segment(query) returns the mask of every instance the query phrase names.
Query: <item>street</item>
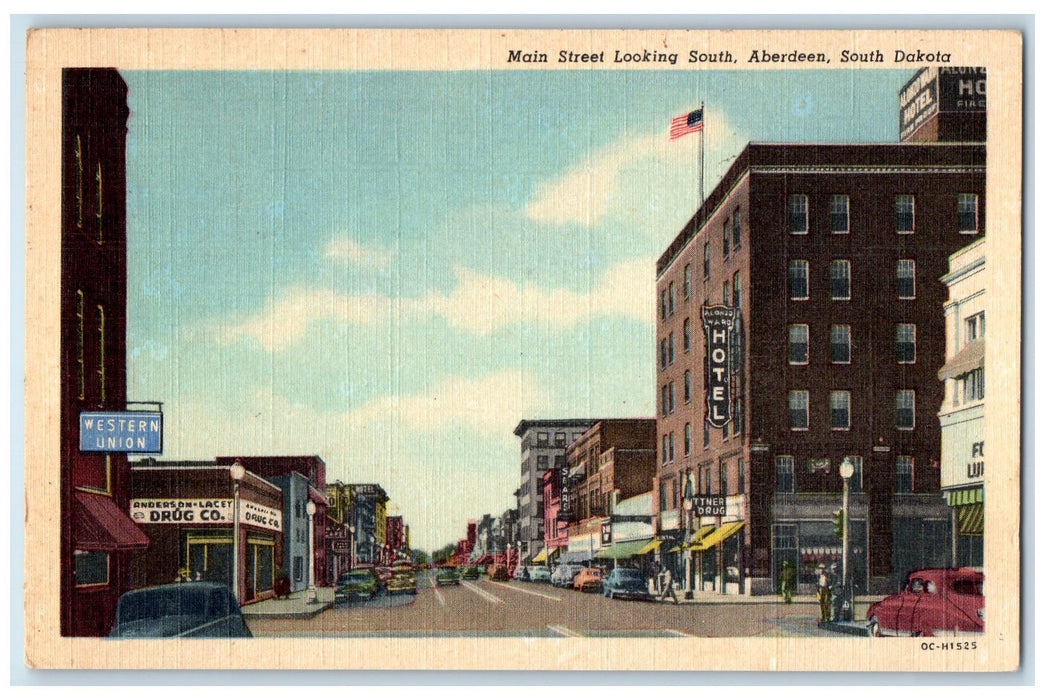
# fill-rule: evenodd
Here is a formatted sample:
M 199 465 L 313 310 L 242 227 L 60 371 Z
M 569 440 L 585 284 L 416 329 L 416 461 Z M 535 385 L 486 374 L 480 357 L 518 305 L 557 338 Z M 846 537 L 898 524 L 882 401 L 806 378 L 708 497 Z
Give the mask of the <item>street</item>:
M 650 637 L 737 637 L 840 636 L 817 627 L 817 606 L 811 602 L 786 605 L 777 597 L 747 603 L 723 597 L 722 602 L 674 604 L 670 603 L 609 599 L 595 593 L 583 593 L 539 583 L 522 582 L 462 581 L 460 585 L 435 587 L 434 572 L 424 571 L 419 573 L 417 595 L 381 595 L 374 600 L 340 604 L 309 619 L 251 619 L 248 624 L 254 636 L 469 636 L 586 637 L 625 636 Z

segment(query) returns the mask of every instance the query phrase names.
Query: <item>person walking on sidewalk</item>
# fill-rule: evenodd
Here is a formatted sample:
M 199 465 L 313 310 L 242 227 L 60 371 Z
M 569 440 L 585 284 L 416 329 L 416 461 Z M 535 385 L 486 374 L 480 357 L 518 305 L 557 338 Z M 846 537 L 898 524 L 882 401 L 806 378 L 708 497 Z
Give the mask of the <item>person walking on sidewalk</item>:
M 670 569 L 662 566 L 660 577 L 661 591 L 660 600 L 665 601 L 669 594 L 676 605 L 680 603 L 679 602 L 673 587 L 672 575 Z
M 832 610 L 831 602 L 832 598 L 831 583 L 830 578 L 824 565 L 820 564 L 818 568 L 817 597 L 820 609 L 820 623 L 831 622 Z
M 795 573 L 793 564 L 789 561 L 785 561 L 782 566 L 781 579 L 781 593 L 784 599 L 785 604 L 791 604 L 792 602 L 795 589 Z

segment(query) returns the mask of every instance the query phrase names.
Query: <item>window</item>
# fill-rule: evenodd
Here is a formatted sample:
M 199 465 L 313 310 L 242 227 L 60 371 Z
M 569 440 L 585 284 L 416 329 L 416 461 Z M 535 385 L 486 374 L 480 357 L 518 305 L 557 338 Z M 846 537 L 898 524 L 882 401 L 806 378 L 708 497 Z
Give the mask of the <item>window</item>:
M 674 364 L 675 357 L 674 348 L 674 336 L 672 331 L 668 337 L 667 347 L 668 351 L 668 364 L 670 365 Z
M 674 432 L 671 432 L 668 437 L 669 437 L 668 444 L 668 450 L 669 462 L 674 462 L 675 458 L 675 436 Z
M 683 348 L 685 353 L 690 353 L 692 342 L 692 326 L 691 319 L 685 318 L 683 324 Z
M 803 300 L 809 298 L 809 291 L 808 280 L 809 268 L 808 261 L 804 260 L 791 260 L 789 266 L 789 295 L 792 300 Z
M 808 417 L 808 406 L 809 396 L 808 391 L 804 390 L 789 391 L 788 402 L 789 406 L 791 430 L 807 430 L 809 426 Z
M 742 304 L 741 274 L 738 270 L 733 276 L 733 294 L 732 305 L 735 307 L 740 308 Z
M 831 295 L 831 300 L 846 300 L 850 299 L 850 261 L 846 260 L 832 260 L 829 267 Z
M 683 295 L 684 299 L 688 300 L 691 294 L 692 280 L 692 272 L 691 265 L 687 264 L 684 268 L 683 289 Z
M 719 462 L 719 494 L 725 495 L 729 493 L 728 488 L 728 462 Z
M 897 291 L 899 299 L 914 299 L 916 295 L 915 272 L 915 261 L 910 259 L 900 259 L 897 264 Z
M 734 210 L 732 221 L 733 247 L 735 249 L 739 248 L 741 243 L 741 220 L 740 209 L 739 207 Z
M 913 430 L 915 426 L 915 390 L 900 390 L 896 392 L 895 405 L 896 416 L 895 418 L 896 428 L 902 430 Z
M 82 290 L 77 290 L 76 295 L 76 316 L 77 334 L 76 345 L 78 377 L 78 400 L 85 400 L 85 379 L 86 375 L 85 368 L 84 329 L 84 294 Z M 79 145 L 79 137 L 77 137 L 77 142 Z
M 667 289 L 663 289 L 661 293 L 661 319 L 666 320 L 668 316 L 668 293 Z
M 788 207 L 789 217 L 789 230 L 791 234 L 806 234 L 808 231 L 808 200 L 806 195 L 790 195 Z
M 692 402 L 692 374 L 690 370 L 687 370 L 684 375 L 684 402 L 688 404 Z
M 851 329 L 849 325 L 832 325 L 830 342 L 831 362 L 835 364 L 848 364 L 851 360 Z
M 665 511 L 669 509 L 669 487 L 670 481 L 665 480 L 660 482 L 660 510 Z
M 722 241 L 723 259 L 728 259 L 730 250 L 730 221 L 727 219 L 722 222 Z
M 543 472 L 547 470 L 549 465 L 549 459 L 547 455 L 539 455 L 537 458 L 537 468 L 538 472 Z
M 668 387 L 669 385 L 669 414 L 675 414 L 676 400 L 675 381 L 670 381 Z
M 303 557 L 299 556 L 295 556 L 293 559 L 293 572 L 294 580 L 299 582 L 303 580 Z
M 959 233 L 964 234 L 976 234 L 978 231 L 978 195 L 975 194 L 963 193 L 958 195 L 958 209 Z
M 537 445 L 540 447 L 544 447 L 548 446 L 549 440 L 549 433 L 545 432 L 538 432 L 537 437 Z
M 911 493 L 913 490 L 913 470 L 914 462 L 912 456 L 900 455 L 896 461 L 896 470 L 895 493 Z
M 667 339 L 665 338 L 660 341 L 660 366 L 662 370 L 667 368 L 668 364 L 668 352 Z
M 742 495 L 745 491 L 745 463 L 743 459 L 738 459 L 738 493 Z
M 710 273 L 710 243 L 705 242 L 704 247 L 703 270 L 703 276 L 705 281 L 709 279 Z
M 849 199 L 848 195 L 832 195 L 830 201 L 830 219 L 831 233 L 836 234 L 844 234 L 849 232 Z
M 103 403 L 106 401 L 106 359 L 105 355 L 106 343 L 105 310 L 103 305 L 97 305 L 98 317 L 98 335 L 99 357 L 97 370 L 99 386 L 99 401 Z
M 980 367 L 962 376 L 963 397 L 965 402 L 970 402 L 983 400 L 985 395 L 984 376 L 984 369 Z
M 669 316 L 673 316 L 675 314 L 676 298 L 676 290 L 674 282 L 670 282 L 668 288 L 668 312 Z
M 562 447 L 566 445 L 566 432 L 556 432 L 554 436 L 555 446 Z
M 966 334 L 967 342 L 973 342 L 984 337 L 985 333 L 985 311 L 966 318 Z
M 831 391 L 829 396 L 830 412 L 830 428 L 833 430 L 848 430 L 850 427 L 850 391 Z
M 661 386 L 661 411 L 663 417 L 669 415 L 669 408 L 668 385 L 666 384 Z
M 850 479 L 850 490 L 862 490 L 862 465 L 863 461 L 861 456 L 855 455 L 847 455 L 843 458 L 848 458 L 855 469 L 853 475 Z
M 710 441 L 710 429 L 709 425 L 706 420 L 703 423 L 703 446 L 705 449 L 709 447 Z
M 897 325 L 896 334 L 896 344 L 897 362 L 901 364 L 913 364 L 916 360 L 916 324 L 902 323 Z
M 793 324 L 789 326 L 789 363 L 796 365 L 803 365 L 808 363 L 808 325 L 804 324 Z
M 744 416 L 743 411 L 743 403 L 742 398 L 738 397 L 734 399 L 732 425 L 733 423 L 733 435 L 738 435 L 742 433 L 743 429 Z
M 730 284 L 727 280 L 722 283 L 722 301 L 723 305 L 727 306 L 731 306 L 731 289 Z
M 795 493 L 795 488 L 794 480 L 795 464 L 794 457 L 789 455 L 780 455 L 776 457 L 776 492 L 781 493 Z
M 692 449 L 692 429 L 690 423 L 686 423 L 684 427 L 684 456 L 690 456 Z
M 895 209 L 896 229 L 897 233 L 906 234 L 914 233 L 915 219 L 915 200 L 913 195 L 898 195 L 895 200 Z
M 74 554 L 74 574 L 76 586 L 103 585 L 107 584 L 109 579 L 109 557 L 106 552 L 98 551 L 87 551 L 77 550 Z
M 668 437 L 665 433 L 662 437 L 662 448 L 661 452 L 662 456 L 662 464 L 668 464 Z

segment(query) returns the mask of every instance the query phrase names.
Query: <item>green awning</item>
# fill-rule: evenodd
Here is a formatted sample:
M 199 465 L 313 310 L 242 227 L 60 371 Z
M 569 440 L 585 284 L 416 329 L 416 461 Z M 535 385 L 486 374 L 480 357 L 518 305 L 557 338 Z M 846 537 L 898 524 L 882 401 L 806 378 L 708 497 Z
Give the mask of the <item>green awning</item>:
M 982 537 L 984 533 L 984 503 L 975 503 L 958 507 L 957 514 L 957 521 L 959 534 L 966 536 L 978 536 Z
M 982 486 L 978 486 L 973 488 L 956 490 L 950 490 L 946 492 L 947 504 L 952 507 L 959 506 L 968 505 L 976 503 L 983 503 L 984 499 L 984 491 Z
M 623 542 L 615 544 L 599 552 L 595 557 L 599 559 L 627 559 L 638 555 L 654 541 L 653 538 L 633 541 Z

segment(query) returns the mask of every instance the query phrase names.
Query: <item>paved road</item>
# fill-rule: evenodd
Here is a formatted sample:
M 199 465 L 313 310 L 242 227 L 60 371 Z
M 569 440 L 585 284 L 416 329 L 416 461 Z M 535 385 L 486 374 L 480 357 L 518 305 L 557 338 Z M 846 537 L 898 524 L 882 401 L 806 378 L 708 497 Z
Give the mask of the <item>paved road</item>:
M 746 636 L 839 636 L 817 628 L 817 605 L 773 602 L 722 604 L 672 604 L 604 598 L 600 595 L 556 588 L 549 585 L 523 582 L 462 581 L 460 585 L 436 587 L 428 572 L 420 572 L 418 595 L 381 596 L 373 601 L 339 605 L 311 619 L 253 619 L 248 623 L 255 636 L 457 636 L 588 637 L 606 636 L 709 637 Z

